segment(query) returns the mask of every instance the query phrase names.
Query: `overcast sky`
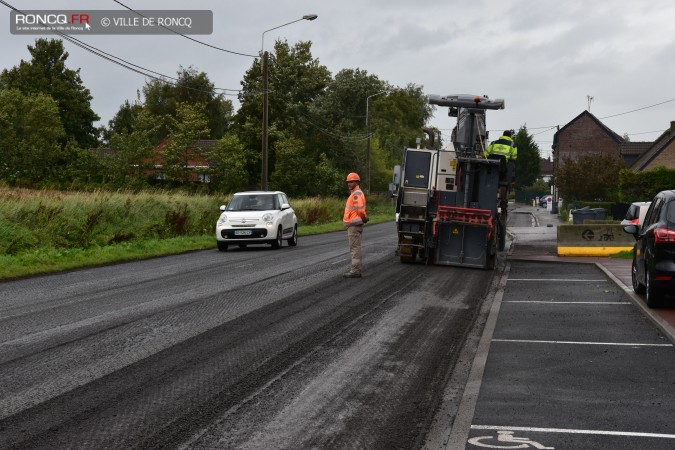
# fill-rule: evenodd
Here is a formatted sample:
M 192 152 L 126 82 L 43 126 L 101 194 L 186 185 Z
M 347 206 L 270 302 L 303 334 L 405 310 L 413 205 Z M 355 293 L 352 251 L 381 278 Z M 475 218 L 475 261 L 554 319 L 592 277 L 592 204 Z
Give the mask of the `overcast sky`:
M 526 124 L 545 157 L 549 155 L 556 124 L 562 127 L 586 109 L 619 135 L 629 134 L 631 141 L 653 141 L 675 121 L 675 3 L 671 0 L 427 0 L 418 2 L 407 0 L 180 0 L 119 0 L 128 7 L 139 10 L 213 10 L 213 34 L 190 36 L 211 45 L 240 53 L 256 55 L 261 51 L 262 32 L 310 14 L 318 14 L 317 20 L 297 22 L 265 33 L 265 50 L 270 50 L 275 39 L 286 39 L 292 45 L 300 40 L 312 42 L 312 54 L 335 75 L 339 70 L 360 68 L 398 87 L 416 83 L 427 94 L 473 94 L 505 99 L 507 109 L 488 112 L 487 123 L 493 140 L 504 130 Z M 175 76 L 179 66 L 192 67 L 207 74 L 217 88 L 241 89 L 240 82 L 254 58 L 223 52 L 176 35 L 80 35 L 75 37 L 101 50 L 158 73 Z M 92 107 L 101 117 L 101 124 L 107 124 L 126 98 L 133 101 L 146 80 L 143 76 L 109 62 L 66 42 L 68 68 L 81 70 L 81 78 L 93 96 Z M 22 59 L 31 60 L 26 47 L 42 36 L 10 34 L 10 8 L 0 4 L 4 14 L 0 44 L 0 68 L 12 68 Z M 70 0 L 3 0 L 20 10 L 123 10 L 122 6 L 111 0 L 84 1 Z M 447 116 L 447 108 L 439 108 L 429 125 L 439 127 L 447 136 L 455 121 Z

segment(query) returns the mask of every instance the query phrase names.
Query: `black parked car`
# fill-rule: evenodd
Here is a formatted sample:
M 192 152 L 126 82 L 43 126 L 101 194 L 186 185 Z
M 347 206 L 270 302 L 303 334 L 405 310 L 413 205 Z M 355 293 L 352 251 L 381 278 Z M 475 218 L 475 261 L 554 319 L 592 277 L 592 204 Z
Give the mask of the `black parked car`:
M 658 192 L 646 213 L 642 227 L 632 224 L 623 227 L 625 231 L 634 235 L 637 240 L 633 250 L 632 275 L 632 283 L 634 291 L 639 294 L 646 293 L 646 302 L 651 309 L 662 305 L 665 293 L 675 293 L 675 190 Z

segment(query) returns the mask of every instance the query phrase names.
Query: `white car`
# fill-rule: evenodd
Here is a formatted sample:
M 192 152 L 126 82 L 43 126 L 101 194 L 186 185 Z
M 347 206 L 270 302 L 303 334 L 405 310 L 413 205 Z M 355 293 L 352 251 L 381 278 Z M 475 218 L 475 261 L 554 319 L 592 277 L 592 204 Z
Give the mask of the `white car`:
M 624 218 L 620 223 L 623 226 L 632 224 L 636 225 L 640 228 L 643 222 L 647 211 L 651 203 L 652 202 L 633 202 L 630 206 Z
M 217 248 L 221 251 L 227 251 L 229 245 L 237 245 L 241 248 L 245 248 L 249 244 L 269 244 L 276 249 L 280 248 L 285 239 L 289 246 L 297 246 L 297 217 L 285 194 L 279 191 L 250 191 L 250 192 L 235 193 L 228 204 L 220 206 L 221 214 L 216 224 L 216 230 Z

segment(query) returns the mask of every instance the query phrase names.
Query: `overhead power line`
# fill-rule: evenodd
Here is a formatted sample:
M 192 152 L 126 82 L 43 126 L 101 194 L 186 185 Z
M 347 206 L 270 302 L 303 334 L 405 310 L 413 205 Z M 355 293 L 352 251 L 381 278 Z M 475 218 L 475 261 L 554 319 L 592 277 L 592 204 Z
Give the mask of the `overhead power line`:
M 249 57 L 257 58 L 260 55 L 253 55 L 234 51 L 225 49 L 209 44 L 186 35 L 172 29 L 163 25 L 160 25 L 165 29 L 173 33 L 200 44 L 214 49 L 232 54 Z M 131 11 L 140 16 L 145 18 L 145 16 L 139 12 L 129 7 L 117 0 L 112 0 L 116 3 L 130 11 Z
M 658 106 L 671 102 L 675 101 L 675 99 L 671 99 L 662 102 L 647 106 L 629 111 L 621 113 L 603 117 L 599 118 L 600 120 L 610 118 L 627 114 Z
M 651 108 L 672 102 L 674 102 L 675 98 L 664 101 L 628 111 L 616 114 L 600 117 L 597 119 L 602 120 L 619 116 Z M 527 127 L 528 131 L 540 129 L 546 129 L 538 133 L 533 134 L 533 136 L 547 132 L 559 126 L 560 125 L 547 125 L 549 126 L 531 127 Z M 629 135 L 646 134 L 657 132 L 660 131 L 650 131 L 649 132 L 629 133 L 625 133 Z M 494 131 L 493 129 L 488 131 Z M 451 130 L 449 129 L 443 129 L 446 130 Z
M 134 72 L 149 78 L 169 84 L 176 85 L 177 78 L 160 73 L 130 62 L 124 59 L 106 52 L 71 36 L 58 31 L 55 31 L 61 38 L 99 57 Z M 219 88 L 214 86 L 213 90 L 222 91 L 223 95 L 234 96 L 238 94 L 231 94 L 226 91 L 237 92 L 242 91 L 238 89 Z M 4 5 L 10 9 L 19 13 L 24 14 L 22 11 L 3 0 L 0 0 L 0 4 Z M 200 92 L 208 92 L 198 89 L 187 87 L 187 89 Z M 174 82 L 168 81 L 173 79 Z

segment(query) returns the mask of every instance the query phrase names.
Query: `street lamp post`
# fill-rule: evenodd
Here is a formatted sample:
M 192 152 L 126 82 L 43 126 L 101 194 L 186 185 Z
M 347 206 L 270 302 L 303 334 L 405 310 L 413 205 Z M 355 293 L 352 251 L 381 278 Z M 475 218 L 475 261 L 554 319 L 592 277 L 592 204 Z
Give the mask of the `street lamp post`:
M 315 14 L 305 15 L 301 18 L 278 26 L 264 31 L 262 34 L 261 46 L 263 81 L 263 101 L 262 138 L 262 160 L 261 183 L 261 190 L 268 190 L 268 136 L 269 132 L 268 125 L 268 119 L 269 101 L 268 97 L 269 85 L 269 70 L 268 66 L 269 56 L 268 52 L 264 50 L 264 41 L 265 33 L 303 20 L 314 21 L 318 16 Z
M 369 102 L 370 98 L 383 94 L 387 92 L 387 90 L 383 90 L 367 97 L 366 102 L 366 120 L 367 142 L 367 194 L 370 194 L 371 182 L 371 148 L 371 144 L 370 137 L 371 139 L 369 124 Z

